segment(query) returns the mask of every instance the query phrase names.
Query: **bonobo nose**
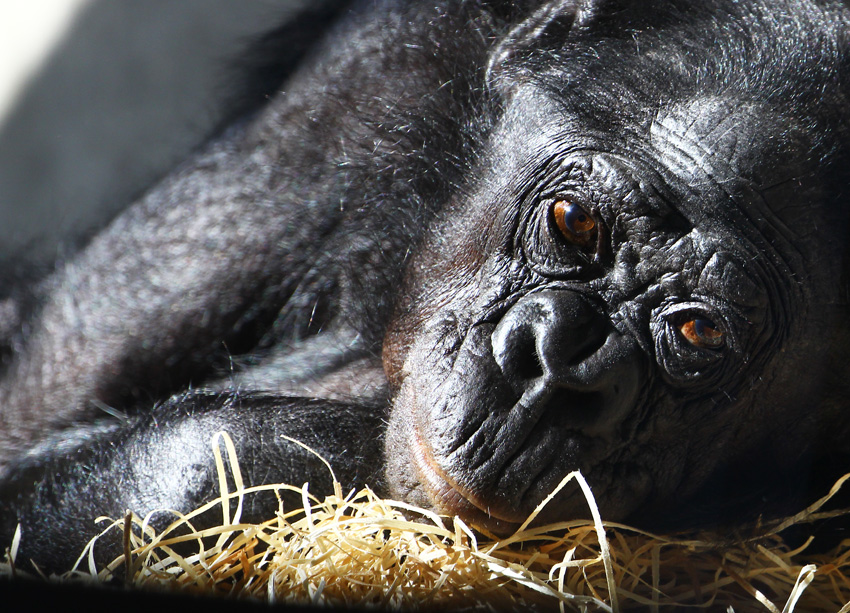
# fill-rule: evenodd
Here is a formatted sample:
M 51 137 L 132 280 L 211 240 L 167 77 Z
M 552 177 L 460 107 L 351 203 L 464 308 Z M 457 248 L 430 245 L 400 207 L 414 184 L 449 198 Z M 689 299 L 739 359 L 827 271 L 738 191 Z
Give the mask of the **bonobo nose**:
M 519 402 L 529 407 L 562 408 L 570 413 L 572 423 L 590 435 L 608 433 L 634 405 L 641 386 L 641 376 L 645 361 L 635 341 L 630 337 L 622 335 L 579 293 L 567 290 L 549 290 L 524 297 L 511 308 L 497 325 L 491 336 L 493 355 L 507 381 L 521 397 Z

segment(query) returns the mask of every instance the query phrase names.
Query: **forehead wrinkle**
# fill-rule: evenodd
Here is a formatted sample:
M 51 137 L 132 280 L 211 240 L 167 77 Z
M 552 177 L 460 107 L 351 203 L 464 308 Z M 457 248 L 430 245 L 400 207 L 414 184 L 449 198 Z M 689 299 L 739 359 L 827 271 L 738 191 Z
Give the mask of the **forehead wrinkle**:
M 674 109 L 653 121 L 650 130 L 651 155 L 657 156 L 668 175 L 672 174 L 671 186 L 685 192 L 674 205 L 695 227 L 716 232 L 725 239 L 734 240 L 753 256 L 766 255 L 775 265 L 789 273 L 803 271 L 803 254 L 795 247 L 798 238 L 769 205 L 758 186 L 758 175 L 771 170 L 769 154 L 775 152 L 776 147 L 771 145 L 772 135 L 764 136 L 753 127 L 767 123 L 778 136 L 782 134 L 781 122 L 775 118 L 769 120 L 770 110 L 747 107 L 733 109 L 727 102 L 711 100 L 696 100 L 682 108 Z M 740 138 L 740 133 L 753 136 L 745 141 Z
M 732 102 L 708 98 L 694 100 L 656 116 L 649 128 L 650 156 L 657 157 L 662 165 L 675 176 L 675 183 L 682 184 L 694 192 L 694 200 L 683 198 L 677 208 L 695 224 L 716 219 L 723 223 L 740 214 L 751 217 L 746 210 L 754 210 L 760 219 L 775 218 L 773 231 L 786 240 L 792 241 L 797 237 L 784 226 L 776 211 L 771 209 L 764 198 L 746 199 L 742 196 L 758 195 L 788 179 L 789 161 L 796 170 L 802 164 L 793 148 L 795 127 L 766 108 L 749 105 L 733 106 Z
M 683 113 L 669 112 L 657 115 L 650 125 L 649 134 L 650 146 L 660 153 L 669 168 L 690 187 L 720 185 L 737 177 L 731 161 L 742 152 L 734 130 L 741 127 L 737 118 L 725 111 L 719 116 L 713 112 L 709 118 L 705 116 L 708 110 L 697 103 Z

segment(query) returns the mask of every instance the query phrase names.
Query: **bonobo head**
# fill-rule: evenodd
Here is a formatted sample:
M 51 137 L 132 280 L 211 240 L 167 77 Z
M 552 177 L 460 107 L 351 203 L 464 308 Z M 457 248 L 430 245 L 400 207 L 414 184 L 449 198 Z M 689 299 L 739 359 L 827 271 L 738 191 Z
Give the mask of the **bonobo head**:
M 583 471 L 607 520 L 671 519 L 690 504 L 734 499 L 762 484 L 777 485 L 836 449 L 847 433 L 847 384 L 842 381 L 850 355 L 845 284 L 850 100 L 838 75 L 848 75 L 848 26 L 844 9 L 803 5 L 773 14 L 760 3 L 646 1 L 642 2 L 549 2 L 509 32 L 493 51 L 484 86 L 499 110 L 466 183 L 459 188 L 408 267 L 409 297 L 399 307 L 385 343 L 385 368 L 396 390 L 388 438 L 388 479 L 395 495 L 499 529 L 521 522 L 571 470 Z M 549 504 L 540 522 L 588 515 L 579 488 L 567 487 Z

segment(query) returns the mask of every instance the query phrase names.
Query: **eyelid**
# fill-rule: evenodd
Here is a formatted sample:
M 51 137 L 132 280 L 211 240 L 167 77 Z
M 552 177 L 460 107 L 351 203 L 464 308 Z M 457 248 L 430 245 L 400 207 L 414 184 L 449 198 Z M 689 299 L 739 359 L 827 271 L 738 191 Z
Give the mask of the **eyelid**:
M 709 350 L 714 348 L 706 346 L 702 347 L 690 343 L 680 328 L 690 321 L 700 319 L 710 321 L 723 336 L 723 344 L 716 349 L 735 349 L 739 341 L 732 323 L 722 312 L 718 307 L 710 302 L 689 301 L 670 305 L 659 313 L 659 318 L 667 324 L 671 333 L 679 337 L 681 341 L 701 349 Z

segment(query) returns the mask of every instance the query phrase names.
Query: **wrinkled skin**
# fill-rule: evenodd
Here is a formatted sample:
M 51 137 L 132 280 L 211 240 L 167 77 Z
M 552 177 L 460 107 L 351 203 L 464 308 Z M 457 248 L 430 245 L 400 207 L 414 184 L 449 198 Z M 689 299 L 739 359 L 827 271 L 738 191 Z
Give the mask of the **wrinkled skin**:
M 661 528 L 722 522 L 787 509 L 818 489 L 810 475 L 836 476 L 846 470 L 848 329 L 846 284 L 850 125 L 850 12 L 842 2 L 600 1 L 578 2 L 386 4 L 343 21 L 264 110 L 236 124 L 102 231 L 80 254 L 39 283 L 10 292 L 2 325 L 10 334 L 0 392 L 0 457 L 5 535 L 21 520 L 25 555 L 59 567 L 92 535 L 93 516 L 167 507 L 186 510 L 216 491 L 208 439 L 223 426 L 234 436 L 250 481 L 326 482 L 322 465 L 278 435 L 300 437 L 327 456 L 347 486 L 369 480 L 387 493 L 503 532 L 520 522 L 573 470 L 585 474 L 605 518 Z M 538 521 L 576 518 L 588 512 L 577 487 L 568 486 L 547 506 Z M 248 510 L 259 517 L 277 504 L 270 499 Z M 107 543 L 98 555 L 107 560 L 116 547 Z

